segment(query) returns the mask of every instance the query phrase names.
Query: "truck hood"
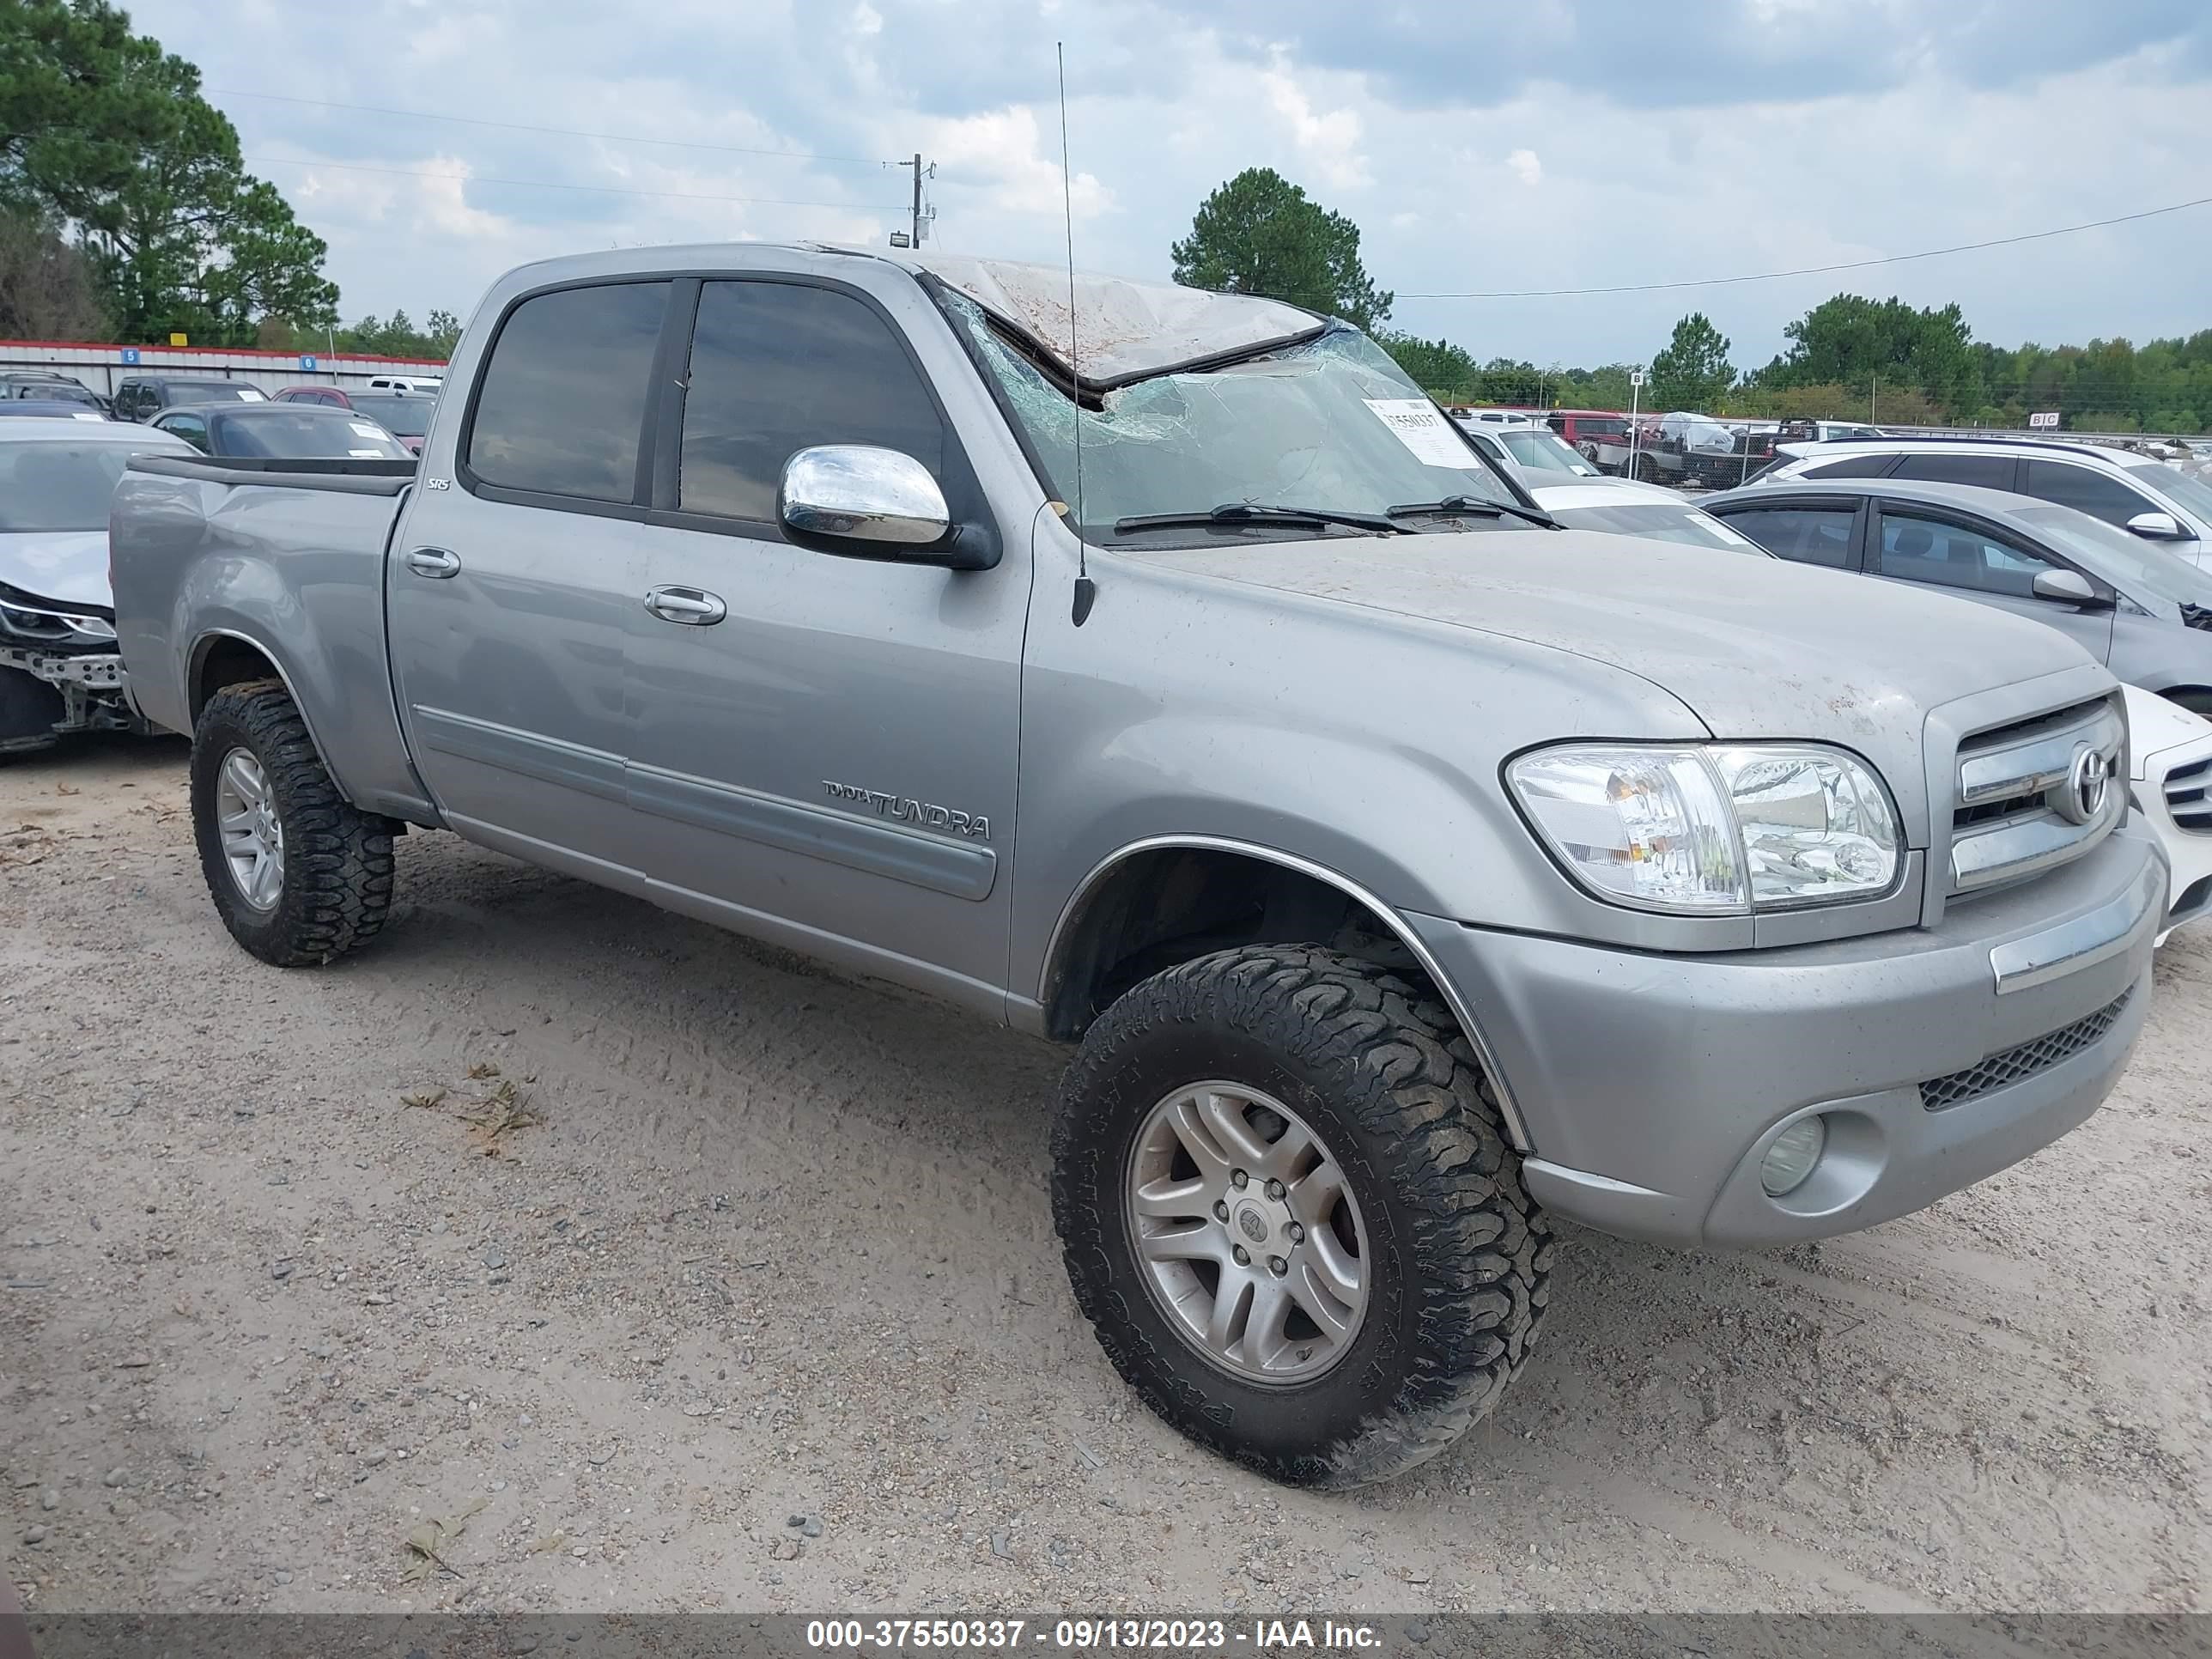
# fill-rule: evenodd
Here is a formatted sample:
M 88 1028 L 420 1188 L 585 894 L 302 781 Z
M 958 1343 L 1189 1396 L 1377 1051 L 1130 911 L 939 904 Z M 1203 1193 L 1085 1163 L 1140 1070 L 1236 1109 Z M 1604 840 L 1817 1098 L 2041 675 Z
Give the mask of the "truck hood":
M 104 529 L 77 532 L 37 532 L 0 533 L 0 582 L 31 597 L 107 611 L 112 606 L 108 574 L 108 532 Z
M 1186 573 L 1502 635 L 1573 653 L 1632 672 L 1674 696 L 1720 739 L 1820 739 L 1858 750 L 1886 773 L 1901 798 L 1915 795 L 1927 712 L 1956 698 L 2081 667 L 2092 659 L 2059 630 L 1972 603 L 1843 573 L 1774 560 L 1594 532 L 1506 531 L 1136 550 L 1126 556 Z

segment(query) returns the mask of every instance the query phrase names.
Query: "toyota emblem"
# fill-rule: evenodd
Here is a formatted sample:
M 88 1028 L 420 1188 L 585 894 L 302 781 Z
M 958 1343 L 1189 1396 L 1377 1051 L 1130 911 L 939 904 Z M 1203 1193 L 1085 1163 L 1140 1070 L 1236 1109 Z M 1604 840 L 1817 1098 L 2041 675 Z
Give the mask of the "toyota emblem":
M 2075 752 L 2067 783 L 2053 802 L 2063 817 L 2075 824 L 2087 824 L 2098 817 L 2104 809 L 2111 776 L 2111 762 L 2101 751 L 2086 747 Z

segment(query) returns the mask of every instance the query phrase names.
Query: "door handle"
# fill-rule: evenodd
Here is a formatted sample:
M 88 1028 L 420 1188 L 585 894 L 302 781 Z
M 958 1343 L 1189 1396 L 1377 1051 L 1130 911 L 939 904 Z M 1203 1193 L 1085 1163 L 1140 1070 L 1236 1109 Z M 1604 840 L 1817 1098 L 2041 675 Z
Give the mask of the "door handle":
M 459 571 L 461 564 L 458 556 L 441 549 L 424 547 L 412 550 L 404 555 L 404 562 L 411 571 L 419 575 L 434 579 L 451 578 Z
M 705 627 L 720 622 L 726 615 L 726 605 L 720 597 L 694 586 L 662 586 L 648 592 L 644 601 L 646 610 L 662 620 L 680 624 Z

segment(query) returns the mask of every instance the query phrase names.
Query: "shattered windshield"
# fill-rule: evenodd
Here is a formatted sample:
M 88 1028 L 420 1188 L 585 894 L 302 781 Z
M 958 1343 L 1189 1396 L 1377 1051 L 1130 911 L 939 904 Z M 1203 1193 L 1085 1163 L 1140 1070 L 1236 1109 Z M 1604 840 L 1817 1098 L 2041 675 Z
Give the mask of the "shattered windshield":
M 1147 515 L 1198 514 L 1235 503 L 1378 517 L 1393 507 L 1460 498 L 1519 507 L 1519 501 L 1446 417 L 1367 336 L 1346 327 L 1218 368 L 1160 374 L 1103 394 L 1102 408 L 1082 408 L 992 328 L 983 309 L 957 293 L 940 295 L 956 325 L 965 328 L 1060 501 L 1076 503 L 1075 431 L 1079 418 L 1082 434 L 1081 534 L 1088 540 L 1270 539 L 1358 532 L 1343 526 L 1245 520 L 1217 529 L 1115 525 Z M 1421 521 L 1419 529 L 1517 525 L 1510 516 Z

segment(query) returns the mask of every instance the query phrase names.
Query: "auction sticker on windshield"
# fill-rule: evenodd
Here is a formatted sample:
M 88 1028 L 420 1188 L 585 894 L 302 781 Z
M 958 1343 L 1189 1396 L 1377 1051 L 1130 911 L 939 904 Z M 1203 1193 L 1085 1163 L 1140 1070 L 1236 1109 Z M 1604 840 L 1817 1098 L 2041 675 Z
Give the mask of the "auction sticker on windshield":
M 1364 399 L 1366 405 L 1418 460 L 1427 465 L 1466 470 L 1480 465 L 1464 441 L 1435 405 L 1425 399 Z

